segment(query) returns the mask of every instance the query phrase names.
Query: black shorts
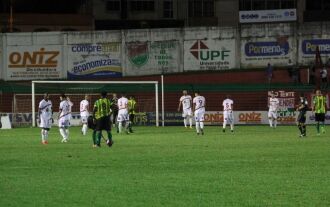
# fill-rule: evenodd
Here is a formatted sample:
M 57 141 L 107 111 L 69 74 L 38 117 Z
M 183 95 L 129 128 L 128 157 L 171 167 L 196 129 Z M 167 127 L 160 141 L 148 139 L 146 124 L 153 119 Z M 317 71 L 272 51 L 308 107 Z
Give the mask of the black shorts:
M 112 122 L 115 123 L 116 123 L 118 114 L 118 109 L 114 109 L 112 113 Z
M 320 122 L 324 122 L 325 120 L 325 113 L 315 113 L 315 121 Z
M 134 120 L 135 114 L 129 114 L 129 119 L 131 123 L 134 123 Z
M 98 131 L 104 130 L 109 131 L 111 130 L 110 117 L 108 116 L 104 117 L 99 118 L 101 119 L 96 119 L 96 126 L 95 130 Z
M 299 113 L 297 120 L 298 123 L 305 123 L 306 121 L 306 113 Z

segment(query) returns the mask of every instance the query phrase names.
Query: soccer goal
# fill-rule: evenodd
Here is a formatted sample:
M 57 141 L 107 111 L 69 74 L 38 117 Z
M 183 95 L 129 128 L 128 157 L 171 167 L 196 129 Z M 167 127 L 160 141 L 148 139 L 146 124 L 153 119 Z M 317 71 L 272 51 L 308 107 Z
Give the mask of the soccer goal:
M 158 81 L 32 81 L 32 95 L 31 99 L 32 115 L 32 126 L 36 127 L 36 116 L 38 109 L 38 102 L 43 99 L 43 94 L 47 92 L 49 95 L 53 105 L 53 111 L 57 113 L 59 104 L 59 97 L 61 93 L 65 93 L 74 104 L 72 110 L 73 114 L 79 116 L 79 109 L 80 101 L 83 100 L 85 95 L 89 95 L 89 101 L 91 106 L 90 111 L 94 103 L 100 97 L 100 93 L 104 91 L 108 92 L 108 98 L 111 98 L 113 93 L 118 94 L 118 98 L 120 98 L 120 94 L 124 93 L 128 96 L 134 96 L 137 102 L 137 110 L 136 121 L 143 125 L 154 125 L 159 126 L 160 121 L 159 118 L 159 98 Z M 26 97 L 17 96 L 15 99 L 27 100 Z M 164 104 L 161 104 L 162 114 L 164 110 Z

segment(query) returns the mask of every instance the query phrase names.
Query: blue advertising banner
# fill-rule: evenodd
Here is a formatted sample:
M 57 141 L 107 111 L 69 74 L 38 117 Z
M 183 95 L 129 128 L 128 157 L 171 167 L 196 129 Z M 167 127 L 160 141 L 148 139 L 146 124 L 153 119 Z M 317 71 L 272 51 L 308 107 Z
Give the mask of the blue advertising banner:
M 121 48 L 121 43 L 103 43 L 101 44 L 85 44 L 69 45 L 68 54 L 68 68 L 67 75 L 68 79 L 72 79 L 81 78 L 79 79 L 88 78 L 93 78 L 97 77 L 102 76 L 102 78 L 107 77 L 122 77 Z

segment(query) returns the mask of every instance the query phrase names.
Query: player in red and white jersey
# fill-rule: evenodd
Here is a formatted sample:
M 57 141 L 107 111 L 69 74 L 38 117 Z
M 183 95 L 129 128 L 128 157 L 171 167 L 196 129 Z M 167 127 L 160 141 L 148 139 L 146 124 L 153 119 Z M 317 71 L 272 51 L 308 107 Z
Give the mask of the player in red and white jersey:
M 86 135 L 88 128 L 87 124 L 89 113 L 89 104 L 88 97 L 89 99 L 88 95 L 85 95 L 85 99 L 80 102 L 80 113 L 82 125 L 82 134 L 85 135 Z
M 44 96 L 43 100 L 40 101 L 38 110 L 39 118 L 39 127 L 41 128 L 41 132 L 42 144 L 48 144 L 48 139 L 49 131 L 51 127 L 53 121 L 52 116 L 53 112 L 52 111 L 52 103 L 49 99 L 48 93 L 45 93 Z
M 204 118 L 206 102 L 205 98 L 202 96 L 201 96 L 199 92 L 195 92 L 195 96 L 193 100 L 193 108 L 196 125 L 197 136 L 198 135 L 201 133 L 203 136 L 204 134 Z
M 119 133 L 123 132 L 122 131 L 123 125 L 125 122 L 125 129 L 127 134 L 129 133 L 128 129 L 129 123 L 128 104 L 128 99 L 127 99 L 125 94 L 123 94 L 122 93 L 121 98 L 119 98 L 117 102 L 118 108 L 118 114 L 117 118 Z
M 277 126 L 277 111 L 279 107 L 279 102 L 278 98 L 276 98 L 274 93 L 272 91 L 271 96 L 269 99 L 268 105 L 269 107 L 268 115 L 270 127 L 272 127 L 276 128 Z
M 179 102 L 178 111 L 180 111 L 182 104 L 182 116 L 184 119 L 184 125 L 187 129 L 187 123 L 189 119 L 190 128 L 192 128 L 192 97 L 189 95 L 188 94 L 186 90 L 183 90 L 183 97 L 182 95 Z
M 69 134 L 69 130 L 71 113 L 70 108 L 71 108 L 70 103 L 69 103 L 65 94 L 62 94 L 60 97 L 61 103 L 60 101 L 59 111 L 59 115 L 58 120 L 59 130 L 62 137 L 62 142 L 67 142 L 68 140 Z
M 225 132 L 226 127 L 227 123 L 230 124 L 231 132 L 235 131 L 234 130 L 234 122 L 233 107 L 233 103 L 234 103 L 232 99 L 231 100 L 229 95 L 227 95 L 225 100 L 224 100 L 222 104 L 223 106 L 223 132 Z

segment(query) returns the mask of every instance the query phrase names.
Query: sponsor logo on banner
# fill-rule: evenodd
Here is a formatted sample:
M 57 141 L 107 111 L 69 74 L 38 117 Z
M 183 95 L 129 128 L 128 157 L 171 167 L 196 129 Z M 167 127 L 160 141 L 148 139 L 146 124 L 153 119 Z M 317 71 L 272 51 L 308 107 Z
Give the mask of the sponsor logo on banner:
M 195 41 L 185 41 L 185 56 L 184 60 L 185 70 L 219 70 L 230 69 L 235 67 L 235 41 L 233 40 L 226 41 L 220 40 L 199 40 Z
M 280 9 L 278 10 L 262 10 L 256 11 L 258 10 L 246 11 L 240 11 L 239 14 L 239 19 L 240 23 L 246 23 L 275 22 L 294 21 L 298 20 L 297 19 L 296 9 Z
M 289 44 L 286 40 L 286 42 L 282 44 L 277 43 L 279 42 L 273 41 L 275 42 L 249 42 L 245 44 L 245 52 L 246 56 L 250 57 L 259 56 L 280 56 L 287 55 L 289 52 Z
M 60 52 L 58 51 L 48 51 L 44 49 L 46 48 L 40 48 L 40 50 L 36 51 L 28 52 L 30 51 L 18 52 L 20 51 L 15 52 L 11 52 L 9 55 L 9 63 L 8 67 L 11 68 L 31 68 L 29 69 L 36 68 L 55 68 L 58 66 L 58 62 L 57 58 L 58 58 Z
M 308 55 L 315 55 L 316 51 L 316 48 L 319 47 L 320 54 L 330 54 L 330 39 L 315 39 L 313 40 L 303 40 L 302 43 L 302 50 L 303 54 Z
M 230 51 L 228 50 L 210 50 L 203 41 L 199 40 L 195 42 L 195 43 L 190 49 L 191 54 L 198 60 L 203 61 L 207 61 L 212 60 L 210 61 L 216 60 L 220 60 L 222 61 L 226 59 L 227 56 L 228 58 Z M 201 63 L 202 65 L 202 62 Z
M 68 79 L 87 77 L 85 78 L 102 76 L 103 77 L 122 77 L 122 70 L 120 56 L 121 58 L 121 50 L 120 43 L 103 43 L 101 44 L 85 44 L 71 45 L 69 52 L 69 64 Z
M 256 124 L 261 124 L 262 122 L 262 113 L 260 112 L 240 112 L 238 116 L 239 120 L 238 121 L 239 123 Z
M 172 40 L 174 41 L 156 41 L 140 43 L 133 42 L 127 44 L 126 53 L 127 51 L 127 66 L 125 70 L 126 75 L 132 76 L 141 75 L 150 75 L 170 73 L 174 73 L 179 72 L 180 58 L 180 45 L 179 41 Z
M 61 78 L 61 70 L 62 66 L 61 55 L 61 46 L 52 46 L 43 47 L 31 46 L 8 46 L 7 59 L 7 80 L 22 80 L 45 79 L 57 79 Z
M 136 66 L 138 67 L 142 67 L 144 65 L 148 62 L 149 56 L 148 43 L 146 42 L 141 42 L 137 43 L 129 43 L 127 47 L 128 51 L 128 57 L 131 63 Z

